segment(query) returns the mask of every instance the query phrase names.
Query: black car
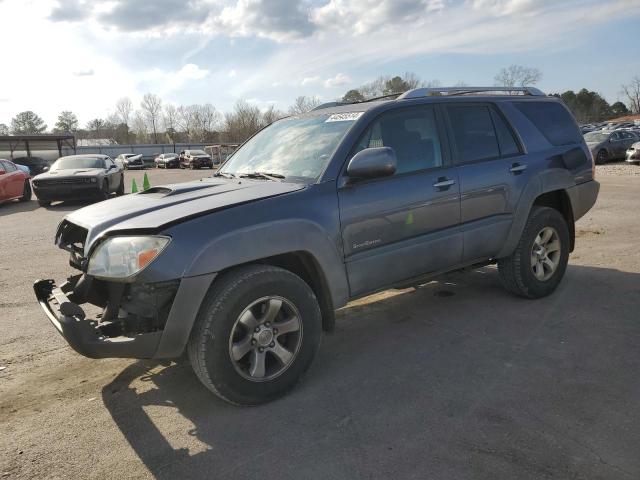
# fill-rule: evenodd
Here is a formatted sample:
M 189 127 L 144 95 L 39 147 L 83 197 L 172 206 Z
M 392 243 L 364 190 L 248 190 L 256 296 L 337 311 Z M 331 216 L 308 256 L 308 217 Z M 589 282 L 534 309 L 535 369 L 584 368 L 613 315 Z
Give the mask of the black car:
M 276 121 L 244 143 L 214 176 L 194 182 L 162 186 L 110 201 L 109 210 L 98 204 L 72 212 L 58 225 L 56 245 L 71 253 L 70 262 L 79 272 L 58 288 L 53 280 L 36 281 L 34 291 L 48 319 L 76 351 L 90 357 L 175 358 L 187 354 L 199 379 L 211 391 L 234 404 L 253 405 L 275 398 L 292 388 L 310 366 L 320 344 L 322 331 L 334 328 L 334 311 L 352 300 L 386 289 L 418 286 L 443 273 L 494 264 L 505 289 L 522 298 L 535 299 L 551 295 L 562 281 L 576 240 L 574 223 L 593 207 L 599 191 L 593 159 L 571 113 L 560 100 L 532 88 L 464 87 L 412 89 L 395 99 L 322 105 L 310 112 Z M 546 313 L 566 294 L 542 305 L 523 302 L 521 308 Z M 91 320 L 81 305 L 88 303 L 103 308 L 99 321 Z
M 179 158 L 178 154 L 174 153 L 165 153 L 155 157 L 154 162 L 157 168 L 178 168 L 179 164 Z
M 213 162 L 211 156 L 202 150 L 185 150 L 180 153 L 179 160 L 179 164 L 180 168 L 200 169 L 201 168 L 213 168 Z
M 116 157 L 115 163 L 119 165 L 122 164 L 125 170 L 130 169 L 145 169 L 144 161 L 141 154 L 121 154 Z
M 119 196 L 124 194 L 124 174 L 121 168 L 117 166 L 111 158 L 105 155 L 91 154 L 87 155 L 77 155 L 62 157 L 53 164 L 48 172 L 35 176 L 32 181 L 33 190 L 41 206 L 49 205 L 53 201 L 66 200 L 95 199 L 106 200 L 113 191 Z
M 28 167 L 31 175 L 34 176 L 46 172 L 50 167 L 50 163 L 43 159 L 44 158 L 29 156 L 22 157 L 17 157 L 12 160 L 15 164 L 23 165 Z

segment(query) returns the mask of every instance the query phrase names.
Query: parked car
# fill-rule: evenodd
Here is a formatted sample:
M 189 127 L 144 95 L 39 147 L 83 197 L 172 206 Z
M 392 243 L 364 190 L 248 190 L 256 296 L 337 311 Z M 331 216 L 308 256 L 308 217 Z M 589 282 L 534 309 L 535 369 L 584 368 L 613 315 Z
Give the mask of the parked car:
M 12 162 L 4 159 L 0 159 L 0 203 L 2 203 L 16 199 L 22 202 L 30 201 L 32 193 L 29 174 L 25 172 Z
M 628 148 L 626 152 L 626 159 L 625 159 L 627 163 L 636 164 L 640 164 L 640 141 L 635 143 Z
M 40 157 L 25 156 L 23 157 L 17 157 L 12 160 L 14 164 L 18 164 L 23 165 L 29 168 L 31 175 L 35 175 L 34 176 L 47 171 L 50 167 L 50 163 Z
M 205 147 L 205 151 L 212 158 L 212 162 L 214 166 L 220 166 L 236 151 L 240 144 L 230 143 L 220 144 Z
M 625 158 L 627 149 L 634 143 L 638 141 L 638 137 L 633 133 L 624 130 L 608 131 L 603 130 L 599 131 L 590 132 L 584 135 L 584 138 L 596 164 L 603 164 L 611 160 Z
M 206 167 L 213 168 L 213 164 L 211 156 L 202 150 L 186 150 L 181 152 L 180 153 L 180 168 L 200 169 Z
M 36 281 L 34 291 L 49 320 L 77 352 L 89 357 L 175 358 L 186 352 L 199 379 L 211 391 L 233 404 L 255 405 L 288 392 L 309 367 L 319 347 L 322 331 L 334 328 L 334 311 L 354 299 L 385 289 L 418 285 L 444 272 L 495 264 L 504 287 L 518 296 L 534 299 L 552 294 L 561 281 L 576 240 L 574 223 L 594 205 L 599 191 L 592 157 L 573 117 L 561 101 L 528 87 L 519 95 L 490 95 L 497 87 L 414 90 L 393 99 L 318 107 L 311 112 L 277 121 L 253 136 L 211 177 L 194 182 L 164 186 L 112 200 L 108 210 L 95 204 L 66 215 L 55 234 L 57 246 L 72 253 L 70 263 L 80 271 L 59 288 L 52 279 Z M 93 322 L 82 307 L 87 302 L 104 308 L 99 322 Z
M 174 153 L 164 153 L 166 154 L 161 154 L 155 157 L 154 162 L 157 168 L 178 168 L 179 164 L 179 156 Z
M 144 169 L 144 162 L 141 154 L 119 154 L 115 160 L 116 164 L 122 163 L 123 168 L 124 170 L 131 169 Z
M 31 176 L 31 172 L 28 166 L 17 164 L 15 164 L 17 168 L 21 170 L 30 176 Z
M 105 155 L 90 154 L 61 157 L 53 164 L 48 172 L 35 176 L 32 182 L 34 191 L 41 206 L 48 206 L 52 201 L 94 199 L 107 200 L 112 192 L 119 196 L 124 194 L 124 174 L 121 168 L 117 166 L 111 158 Z

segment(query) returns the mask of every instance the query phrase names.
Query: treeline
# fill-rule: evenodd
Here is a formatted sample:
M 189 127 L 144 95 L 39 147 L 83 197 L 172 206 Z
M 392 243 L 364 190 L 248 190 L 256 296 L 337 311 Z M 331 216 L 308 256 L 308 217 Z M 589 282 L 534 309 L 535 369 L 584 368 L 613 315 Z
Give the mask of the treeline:
M 126 97 L 119 100 L 114 107 L 114 113 L 104 118 L 96 118 L 89 121 L 84 127 L 80 126 L 77 116 L 72 111 L 64 111 L 60 113 L 52 130 L 53 133 L 74 133 L 77 139 L 106 139 L 122 144 L 201 142 L 205 143 L 228 142 L 242 142 L 258 130 L 271 123 L 288 115 L 304 113 L 316 107 L 320 102 L 317 97 L 299 96 L 285 112 L 271 106 L 265 110 L 244 100 L 238 100 L 231 111 L 222 113 L 211 104 L 176 105 L 165 102 L 155 94 L 145 94 L 137 110 L 130 99 Z M 0 123 L 0 135 L 41 134 L 48 131 L 47 126 L 42 118 L 31 110 L 18 113 L 12 120 L 10 128 Z
M 127 96 L 119 100 L 108 117 L 91 119 L 84 127 L 80 127 L 77 117 L 72 111 L 64 111 L 60 113 L 52 132 L 73 132 L 78 139 L 109 139 L 121 144 L 200 142 L 242 142 L 258 130 L 282 117 L 306 112 L 316 107 L 320 102 L 318 97 L 299 96 L 285 112 L 271 106 L 266 111 L 244 100 L 239 100 L 231 111 L 222 113 L 211 104 L 176 105 L 164 102 L 159 96 L 147 92 L 137 108 Z M 621 92 L 628 104 L 618 101 L 610 105 L 599 93 L 583 89 L 576 93 L 572 90 L 552 94 L 562 99 L 580 123 L 598 122 L 629 114 L 640 114 L 640 76 L 635 76 L 628 84 L 622 85 Z M 338 101 L 357 102 L 400 93 L 417 87 L 438 87 L 442 84 L 436 79 L 426 81 L 411 72 L 395 76 L 381 76 L 370 82 L 349 90 Z M 494 77 L 494 86 L 515 87 L 536 85 L 542 78 L 542 72 L 535 68 L 512 65 L 500 70 Z M 10 127 L 0 123 L 0 135 L 17 134 L 39 134 L 47 131 L 47 126 L 40 116 L 31 111 L 18 113 L 12 120 Z M 466 87 L 465 82 L 461 81 L 454 86 Z

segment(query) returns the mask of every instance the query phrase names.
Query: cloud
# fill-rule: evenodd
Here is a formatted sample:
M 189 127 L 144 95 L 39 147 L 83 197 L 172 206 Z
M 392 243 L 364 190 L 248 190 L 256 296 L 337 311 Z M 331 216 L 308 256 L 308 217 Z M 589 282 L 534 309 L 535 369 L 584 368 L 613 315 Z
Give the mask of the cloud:
M 311 77 L 306 77 L 301 81 L 301 85 L 303 86 L 310 85 L 314 85 L 322 83 L 321 77 L 317 76 L 313 76 Z
M 164 70 L 159 68 L 155 68 L 142 74 L 142 76 L 145 80 L 141 85 L 145 91 L 150 91 L 158 94 L 164 96 L 181 89 L 186 85 L 194 88 L 194 82 L 203 80 L 210 75 L 210 71 L 190 62 L 177 70 Z
M 105 25 L 112 26 L 120 30 L 132 32 L 153 29 L 160 29 L 168 26 L 183 25 L 195 25 L 205 22 L 210 11 L 210 5 L 200 1 L 168 0 L 125 0 L 117 2 L 114 7 L 108 11 L 102 13 L 98 16 L 98 20 Z
M 73 75 L 77 77 L 92 76 L 95 74 L 94 70 L 90 68 L 89 69 L 85 69 L 77 70 L 73 72 Z
M 337 73 L 334 77 L 326 79 L 324 83 L 325 88 L 329 88 L 343 86 L 351 82 L 351 79 L 346 75 L 342 73 Z
M 237 75 L 237 73 L 235 69 L 231 69 L 228 73 L 227 76 L 230 78 L 235 78 Z
M 314 23 L 318 28 L 351 32 L 356 35 L 361 35 L 380 29 L 384 30 L 391 26 L 401 24 L 413 24 L 417 20 L 423 19 L 425 15 L 441 10 L 445 8 L 444 0 L 331 0 L 326 4 L 313 10 L 311 16 Z
M 81 3 L 77 0 L 58 0 L 58 5 L 52 9 L 49 18 L 54 21 L 65 21 L 70 22 L 79 21 L 89 16 L 90 12 L 89 5 Z
M 226 6 L 219 15 L 211 19 L 214 25 L 224 29 L 231 36 L 263 37 L 279 42 L 284 42 L 309 37 L 314 32 L 315 27 L 311 20 L 305 3 L 299 0 L 238 0 L 235 4 Z

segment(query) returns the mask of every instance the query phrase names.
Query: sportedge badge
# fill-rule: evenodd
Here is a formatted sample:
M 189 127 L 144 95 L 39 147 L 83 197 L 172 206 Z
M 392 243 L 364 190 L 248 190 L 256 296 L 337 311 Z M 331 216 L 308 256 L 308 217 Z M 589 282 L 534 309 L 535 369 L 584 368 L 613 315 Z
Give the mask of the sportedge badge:
M 364 112 L 350 112 L 344 113 L 334 114 L 330 115 L 324 123 L 331 122 L 348 121 L 352 121 L 356 120 L 362 116 Z

